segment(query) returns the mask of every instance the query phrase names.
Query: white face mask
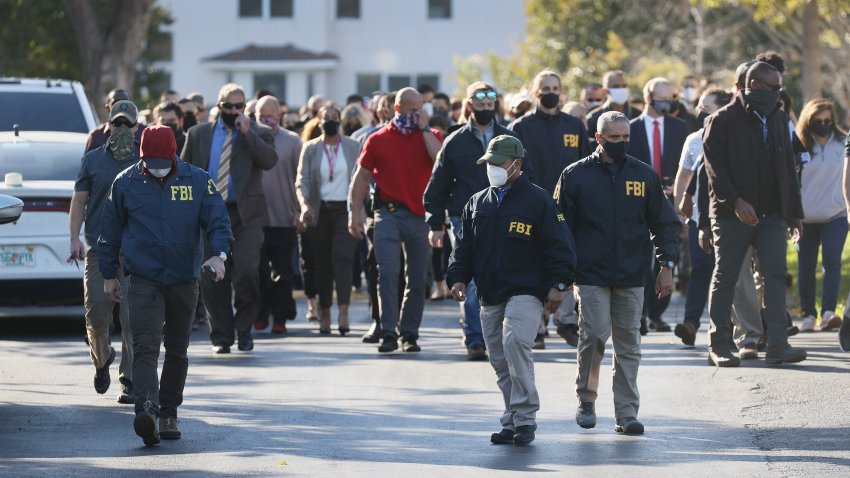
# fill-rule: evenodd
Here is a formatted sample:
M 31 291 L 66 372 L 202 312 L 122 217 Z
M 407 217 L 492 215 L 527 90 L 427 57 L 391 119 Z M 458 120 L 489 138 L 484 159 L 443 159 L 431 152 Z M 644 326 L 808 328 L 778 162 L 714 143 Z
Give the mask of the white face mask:
M 628 88 L 611 88 L 608 92 L 610 98 L 613 103 L 618 104 L 624 104 L 628 101 L 629 93 Z
M 487 174 L 489 183 L 493 187 L 501 187 L 505 185 L 510 176 L 507 170 L 500 167 L 489 164 L 487 164 Z M 516 160 L 515 160 L 508 169 L 510 169 L 515 165 Z
M 171 167 L 167 168 L 149 168 L 147 164 L 148 163 L 144 163 L 145 169 L 153 176 L 157 178 L 162 178 L 168 175 L 172 168 Z
M 684 99 L 688 102 L 692 102 L 698 99 L 698 94 L 696 89 L 692 87 L 685 87 L 683 90 L 683 99 Z

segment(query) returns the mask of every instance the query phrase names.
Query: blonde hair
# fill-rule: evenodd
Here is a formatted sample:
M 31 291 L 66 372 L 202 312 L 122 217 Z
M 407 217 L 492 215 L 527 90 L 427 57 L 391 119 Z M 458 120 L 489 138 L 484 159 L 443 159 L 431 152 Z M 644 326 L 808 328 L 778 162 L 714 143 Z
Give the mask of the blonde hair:
M 557 79 L 560 86 L 561 83 L 561 78 L 558 73 L 551 69 L 545 69 L 537 74 L 534 78 L 532 82 L 531 92 L 536 95 L 539 91 L 542 80 L 547 77 L 553 77 Z

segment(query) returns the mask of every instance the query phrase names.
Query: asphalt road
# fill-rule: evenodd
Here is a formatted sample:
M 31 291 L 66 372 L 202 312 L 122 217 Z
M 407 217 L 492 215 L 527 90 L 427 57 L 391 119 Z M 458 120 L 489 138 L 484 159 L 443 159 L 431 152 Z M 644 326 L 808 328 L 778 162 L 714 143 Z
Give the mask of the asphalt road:
M 83 339 L 82 320 L 0 318 L 0 476 L 139 476 L 178 472 L 183 476 L 517 476 L 524 472 L 568 476 L 745 477 L 850 476 L 850 413 L 847 406 L 850 389 L 850 355 L 839 352 L 836 333 L 812 333 L 792 338 L 792 344 L 808 348 L 810 359 L 800 365 L 772 368 L 753 360 L 736 369 L 716 369 L 706 365 L 706 338 L 703 331 L 694 349 L 684 348 L 673 335 L 652 333 L 643 340 L 643 362 L 638 381 L 642 397 L 640 416 L 648 431 L 639 438 L 615 434 L 610 374 L 603 373 L 597 410 L 600 424 L 593 430 L 581 430 L 575 423 L 575 352 L 553 334 L 544 351 L 535 352 L 537 382 L 541 396 L 537 440 L 529 447 L 491 446 L 488 435 L 499 429 L 501 398 L 489 363 L 466 361 L 457 320 L 458 308 L 449 302 L 427 304 L 420 354 L 377 355 L 376 347 L 359 342 L 368 325 L 363 301 L 353 307 L 353 334 L 347 337 L 318 335 L 316 323 L 291 322 L 289 336 L 257 335 L 255 352 L 213 357 L 204 329 L 193 334 L 185 402 L 179 413 L 183 439 L 146 449 L 132 431 L 132 407 L 117 404 L 117 361 L 113 368 L 113 388 L 105 395 L 96 395 L 92 385 L 93 369 Z M 681 298 L 676 297 L 667 318 L 672 322 L 682 316 Z M 603 367 L 611 367 L 610 344 Z

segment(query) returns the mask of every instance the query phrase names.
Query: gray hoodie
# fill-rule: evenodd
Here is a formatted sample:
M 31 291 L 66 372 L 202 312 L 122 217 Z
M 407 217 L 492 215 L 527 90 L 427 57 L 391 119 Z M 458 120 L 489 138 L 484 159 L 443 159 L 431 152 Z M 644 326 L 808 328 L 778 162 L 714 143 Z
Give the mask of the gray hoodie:
M 844 138 L 839 138 L 834 135 L 823 145 L 815 143 L 809 153 L 803 153 L 803 165 L 801 179 L 802 202 L 805 218 L 803 222 L 808 223 L 825 223 L 847 214 L 843 193 Z

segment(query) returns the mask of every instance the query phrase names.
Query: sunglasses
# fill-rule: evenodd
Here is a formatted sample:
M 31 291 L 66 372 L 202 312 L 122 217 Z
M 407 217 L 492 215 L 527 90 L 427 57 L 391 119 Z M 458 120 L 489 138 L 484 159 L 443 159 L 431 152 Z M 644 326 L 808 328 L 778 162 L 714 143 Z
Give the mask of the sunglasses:
M 111 120 L 111 125 L 114 127 L 128 126 L 126 127 L 131 128 L 137 124 L 124 118 L 118 118 L 112 121 Z
M 782 85 L 774 85 L 766 82 L 758 78 L 753 78 L 753 80 L 765 86 L 769 89 L 773 91 L 780 91 L 780 93 L 783 89 Z
M 221 109 L 229 110 L 233 109 L 240 110 L 244 109 L 246 105 L 244 102 L 236 103 L 224 102 L 219 105 Z
M 491 91 L 483 92 L 485 91 L 480 91 L 473 94 L 472 98 L 476 100 L 482 101 L 486 99 L 493 100 L 497 100 L 497 95 L 495 91 Z
M 811 123 L 813 126 L 820 125 L 831 125 L 833 124 L 831 119 L 825 119 L 821 120 L 812 120 Z

